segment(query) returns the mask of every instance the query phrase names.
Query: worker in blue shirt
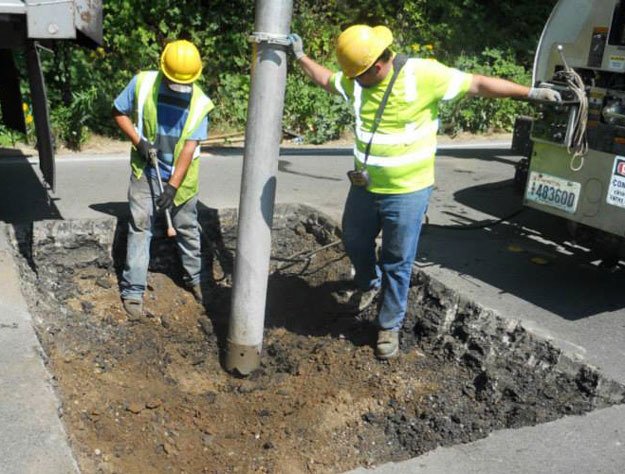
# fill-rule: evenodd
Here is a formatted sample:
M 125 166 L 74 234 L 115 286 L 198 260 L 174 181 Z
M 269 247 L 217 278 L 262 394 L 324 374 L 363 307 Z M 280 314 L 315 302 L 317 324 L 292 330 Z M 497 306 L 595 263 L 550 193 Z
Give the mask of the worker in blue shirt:
M 176 231 L 176 241 L 185 273 L 185 283 L 198 301 L 203 302 L 201 247 L 197 210 L 199 155 L 199 142 L 208 138 L 208 114 L 215 106 L 195 83 L 203 70 L 199 52 L 193 44 L 182 39 L 168 44 L 162 52 L 159 71 L 144 71 L 136 75 L 114 101 L 113 117 L 120 130 L 132 141 L 131 158 L 131 174 L 128 195 L 130 210 L 126 259 L 120 287 L 123 306 L 131 320 L 139 320 L 143 314 L 143 295 L 146 289 L 150 244 L 157 212 L 169 211 Z M 151 164 L 150 152 L 157 152 L 159 173 Z M 162 181 L 163 193 L 157 181 L 159 174 Z

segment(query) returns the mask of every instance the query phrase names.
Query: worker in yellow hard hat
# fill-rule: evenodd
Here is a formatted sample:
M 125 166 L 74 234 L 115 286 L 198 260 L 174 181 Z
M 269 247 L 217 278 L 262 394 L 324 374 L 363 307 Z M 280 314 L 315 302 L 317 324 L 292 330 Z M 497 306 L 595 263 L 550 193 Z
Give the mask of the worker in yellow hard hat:
M 347 174 L 352 184 L 345 205 L 342 222 L 344 246 L 355 270 L 354 287 L 342 295 L 349 311 L 359 312 L 369 306 L 381 291 L 376 355 L 383 360 L 399 355 L 399 333 L 405 317 L 411 273 L 423 220 L 434 184 L 434 162 L 439 122 L 438 111 L 440 102 L 467 95 L 496 98 L 507 97 L 523 99 L 559 100 L 558 93 L 550 89 L 530 88 L 502 79 L 469 74 L 447 67 L 433 59 L 411 58 L 392 52 L 393 34 L 386 26 L 359 25 L 348 27 L 336 40 L 336 55 L 342 71 L 334 72 L 319 64 L 305 54 L 301 37 L 294 33 L 289 36 L 292 51 L 299 65 L 311 80 L 331 93 L 339 94 L 355 108 L 355 128 L 354 169 Z M 376 255 L 376 237 L 382 231 L 382 243 L 379 260 Z
M 146 287 L 150 245 L 157 213 L 169 210 L 176 233 L 176 240 L 185 274 L 185 281 L 197 301 L 202 303 L 203 291 L 201 279 L 203 275 L 200 248 L 200 236 L 197 214 L 198 172 L 199 168 L 199 142 L 208 138 L 208 114 L 215 106 L 195 82 L 202 73 L 202 62 L 198 49 L 189 41 L 179 40 L 168 43 L 161 54 L 159 71 L 144 71 L 136 75 L 114 101 L 113 116 L 117 125 L 132 143 L 131 156 L 131 174 L 128 194 L 130 209 L 126 260 L 121 282 L 121 296 L 123 305 L 130 319 L 139 320 L 143 314 L 143 297 Z M 158 166 L 152 164 L 151 153 L 156 153 Z

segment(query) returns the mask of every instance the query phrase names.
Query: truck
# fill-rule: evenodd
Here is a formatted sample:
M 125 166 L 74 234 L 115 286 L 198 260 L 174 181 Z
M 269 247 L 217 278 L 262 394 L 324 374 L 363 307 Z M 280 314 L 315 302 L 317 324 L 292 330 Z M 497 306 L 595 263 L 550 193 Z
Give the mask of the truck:
M 534 86 L 549 87 L 561 92 L 562 102 L 537 104 L 535 117 L 517 117 L 512 148 L 526 156 L 516 166 L 515 180 L 523 192 L 523 204 L 548 215 L 564 218 L 574 240 L 595 250 L 603 260 L 613 266 L 625 255 L 625 0 L 560 0 L 554 8 L 543 30 L 535 56 L 532 79 Z
M 58 40 L 72 40 L 85 47 L 95 48 L 103 43 L 103 6 L 101 0 L 0 0 L 0 109 L 3 123 L 7 128 L 23 133 L 27 132 L 20 83 L 22 79 L 15 55 L 24 55 L 25 75 L 29 84 L 39 159 L 39 164 L 43 178 L 53 191 L 55 183 L 54 145 L 50 122 L 48 101 L 40 56 L 40 50 Z

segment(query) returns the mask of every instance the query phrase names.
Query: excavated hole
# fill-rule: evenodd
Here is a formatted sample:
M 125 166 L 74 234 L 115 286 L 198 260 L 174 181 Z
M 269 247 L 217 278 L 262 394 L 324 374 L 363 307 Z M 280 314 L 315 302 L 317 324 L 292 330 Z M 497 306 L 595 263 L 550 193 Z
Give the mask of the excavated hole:
M 119 302 L 118 281 L 123 263 L 126 224 L 115 219 L 95 221 L 49 221 L 15 229 L 14 243 L 21 262 L 24 288 L 62 405 L 61 413 L 82 471 L 103 473 L 164 472 L 337 472 L 416 456 L 436 447 L 477 440 L 494 430 L 538 424 L 624 401 L 625 387 L 604 378 L 597 370 L 571 358 L 511 320 L 496 315 L 419 272 L 414 276 L 400 359 L 389 363 L 374 360 L 372 346 L 375 337 L 374 308 L 357 317 L 341 314 L 331 294 L 345 288 L 351 270 L 340 245 L 331 245 L 339 236 L 334 224 L 314 210 L 296 205 L 276 208 L 263 363 L 261 369 L 245 380 L 229 376 L 220 367 L 220 352 L 227 332 L 236 231 L 236 213 L 207 211 L 200 215 L 205 238 L 203 250 L 210 277 L 205 289 L 211 300 L 202 309 L 182 287 L 179 266 L 172 243 L 158 235 L 153 242 L 149 285 L 145 300 L 147 316 L 142 322 L 128 323 Z

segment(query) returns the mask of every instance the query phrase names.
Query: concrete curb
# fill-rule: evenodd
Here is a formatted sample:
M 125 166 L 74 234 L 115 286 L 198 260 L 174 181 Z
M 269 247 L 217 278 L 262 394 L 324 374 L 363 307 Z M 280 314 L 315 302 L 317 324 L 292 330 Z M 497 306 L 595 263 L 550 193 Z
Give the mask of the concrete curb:
M 445 140 L 438 143 L 437 150 L 442 151 L 448 150 L 469 149 L 473 150 L 478 149 L 510 149 L 511 144 L 510 140 L 502 140 L 494 141 L 483 140 L 451 141 Z M 113 161 L 128 161 L 128 152 L 102 153 L 95 154 L 88 152 L 81 152 L 70 154 L 58 154 L 55 159 L 61 162 L 70 161 L 75 163 L 84 162 Z M 282 147 L 280 152 L 288 155 L 290 150 L 297 150 L 300 155 L 323 153 L 327 153 L 331 151 L 350 154 L 354 146 L 340 146 L 329 148 L 322 146 L 307 146 L 305 147 Z M 202 154 L 204 157 L 228 155 L 234 154 L 239 155 L 243 155 L 243 147 L 203 147 Z M 32 165 L 39 165 L 39 158 L 35 156 L 19 156 L 13 157 L 3 157 L 0 161 L 0 165 L 9 165 L 26 161 Z
M 42 350 L 32 325 L 32 319 L 19 286 L 19 276 L 8 238 L 9 225 L 0 223 L 0 474 L 54 474 L 79 473 L 78 467 L 70 449 L 67 436 L 58 415 L 59 402 L 50 383 L 50 376 L 42 362 Z

